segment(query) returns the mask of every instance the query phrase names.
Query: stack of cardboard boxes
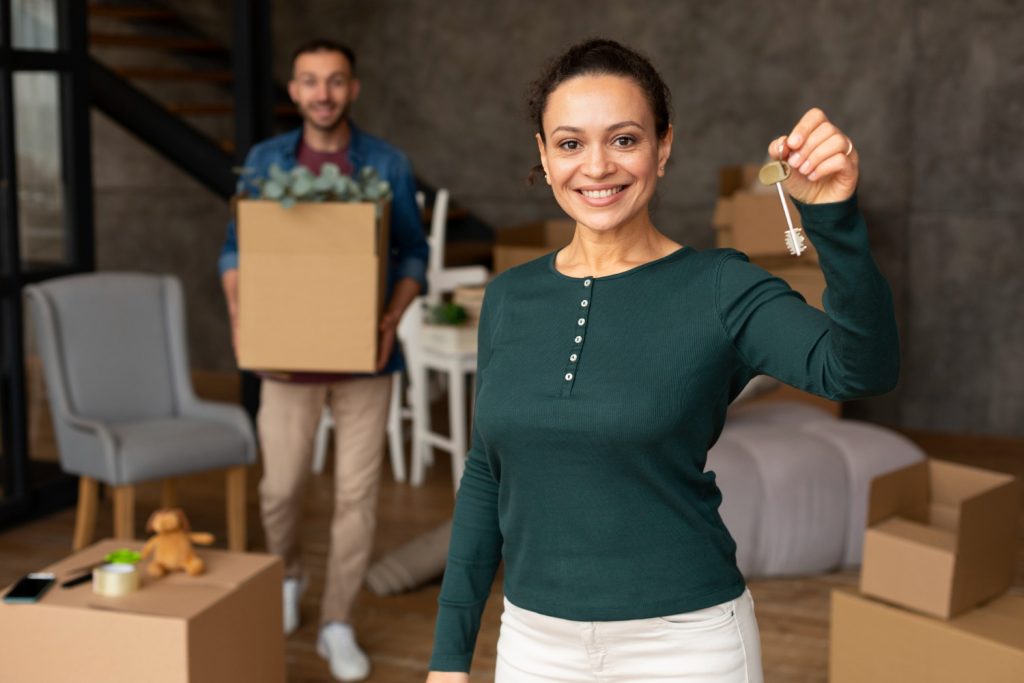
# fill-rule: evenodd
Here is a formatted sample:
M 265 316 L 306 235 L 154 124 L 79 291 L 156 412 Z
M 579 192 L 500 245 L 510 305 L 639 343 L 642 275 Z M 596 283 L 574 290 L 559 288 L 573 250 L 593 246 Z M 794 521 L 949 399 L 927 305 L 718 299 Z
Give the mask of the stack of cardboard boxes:
M 1018 547 L 1019 481 L 1009 475 L 934 460 L 919 463 L 877 478 L 872 482 L 859 592 L 837 589 L 832 596 L 830 676 L 832 683 L 872 682 L 931 683 L 978 681 L 1005 683 L 1024 681 L 1024 595 L 1006 593 L 1013 580 Z

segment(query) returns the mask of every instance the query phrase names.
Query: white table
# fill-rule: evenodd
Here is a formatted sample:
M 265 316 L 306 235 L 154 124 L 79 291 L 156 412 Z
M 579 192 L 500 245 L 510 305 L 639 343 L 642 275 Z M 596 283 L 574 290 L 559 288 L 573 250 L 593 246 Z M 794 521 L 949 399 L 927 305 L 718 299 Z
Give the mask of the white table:
M 411 484 L 418 486 L 423 483 L 425 467 L 432 460 L 430 450 L 433 446 L 448 451 L 451 455 L 453 483 L 456 492 L 462 475 L 469 442 L 467 425 L 465 380 L 468 375 L 475 380 L 477 357 L 477 331 L 475 326 L 446 326 L 423 324 L 417 344 L 408 347 L 407 355 L 411 355 L 409 366 L 413 397 L 413 440 L 411 474 Z M 431 430 L 428 378 L 431 370 L 445 373 L 448 381 L 449 419 L 449 437 L 444 436 Z

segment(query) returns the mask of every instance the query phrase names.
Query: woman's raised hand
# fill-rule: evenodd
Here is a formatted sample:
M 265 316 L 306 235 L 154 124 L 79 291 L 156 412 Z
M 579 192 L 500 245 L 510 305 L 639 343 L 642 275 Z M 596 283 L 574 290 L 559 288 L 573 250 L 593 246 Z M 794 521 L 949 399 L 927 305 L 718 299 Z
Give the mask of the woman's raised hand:
M 813 108 L 806 113 L 788 135 L 774 139 L 769 147 L 769 155 L 774 160 L 783 160 L 789 163 L 792 169 L 791 175 L 783 184 L 784 189 L 795 199 L 806 204 L 818 204 L 842 201 L 851 197 L 856 189 L 859 173 L 859 155 L 851 140 L 829 120 L 821 109 Z

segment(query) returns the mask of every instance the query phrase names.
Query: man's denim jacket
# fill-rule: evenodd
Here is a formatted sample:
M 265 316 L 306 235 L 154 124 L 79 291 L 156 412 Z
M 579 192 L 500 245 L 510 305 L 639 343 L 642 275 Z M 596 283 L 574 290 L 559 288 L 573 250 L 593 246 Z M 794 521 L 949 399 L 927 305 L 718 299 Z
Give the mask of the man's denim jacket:
M 388 270 L 386 301 L 390 299 L 395 283 L 402 278 L 411 277 L 419 283 L 424 294 L 427 289 L 426 276 L 429 248 L 423 230 L 421 217 L 415 201 L 416 186 L 409 161 L 401 151 L 384 141 L 350 124 L 351 132 L 348 154 L 354 173 L 366 166 L 372 166 L 381 178 L 389 182 L 393 193 L 390 228 L 390 257 Z M 259 190 L 249 179 L 267 177 L 271 165 L 276 163 L 282 170 L 289 171 L 296 166 L 296 155 L 302 132 L 300 128 L 259 143 L 250 150 L 244 164 L 246 170 L 238 184 L 238 192 L 244 192 L 249 197 L 259 197 Z M 238 267 L 238 254 L 236 224 L 233 218 L 228 222 L 226 238 L 220 253 L 218 264 L 220 274 Z M 394 350 L 381 375 L 404 369 L 404 361 L 397 341 Z

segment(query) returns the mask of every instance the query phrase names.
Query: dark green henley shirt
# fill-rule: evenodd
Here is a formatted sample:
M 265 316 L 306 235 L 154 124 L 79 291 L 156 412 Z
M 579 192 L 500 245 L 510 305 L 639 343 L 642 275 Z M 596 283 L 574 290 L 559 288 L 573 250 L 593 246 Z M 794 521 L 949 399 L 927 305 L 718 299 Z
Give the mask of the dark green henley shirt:
M 697 251 L 688 247 L 619 274 L 601 277 L 571 278 L 554 269 L 554 253 L 502 273 L 487 287 L 479 328 L 477 395 L 472 443 L 457 498 L 449 556 L 440 597 L 431 671 L 469 671 L 481 615 L 500 561 L 505 561 L 504 594 L 516 606 L 559 618 L 584 621 L 639 619 L 701 609 L 738 597 L 746 586 L 735 562 L 736 547 L 718 512 L 722 496 L 705 461 L 723 426 L 729 402 L 755 374 L 767 374 L 798 388 L 838 401 L 888 392 L 898 380 L 899 354 L 891 292 L 870 254 L 865 224 L 854 199 L 826 205 L 798 205 L 806 232 L 816 247 L 827 284 L 823 314 L 785 284 L 729 248 Z

